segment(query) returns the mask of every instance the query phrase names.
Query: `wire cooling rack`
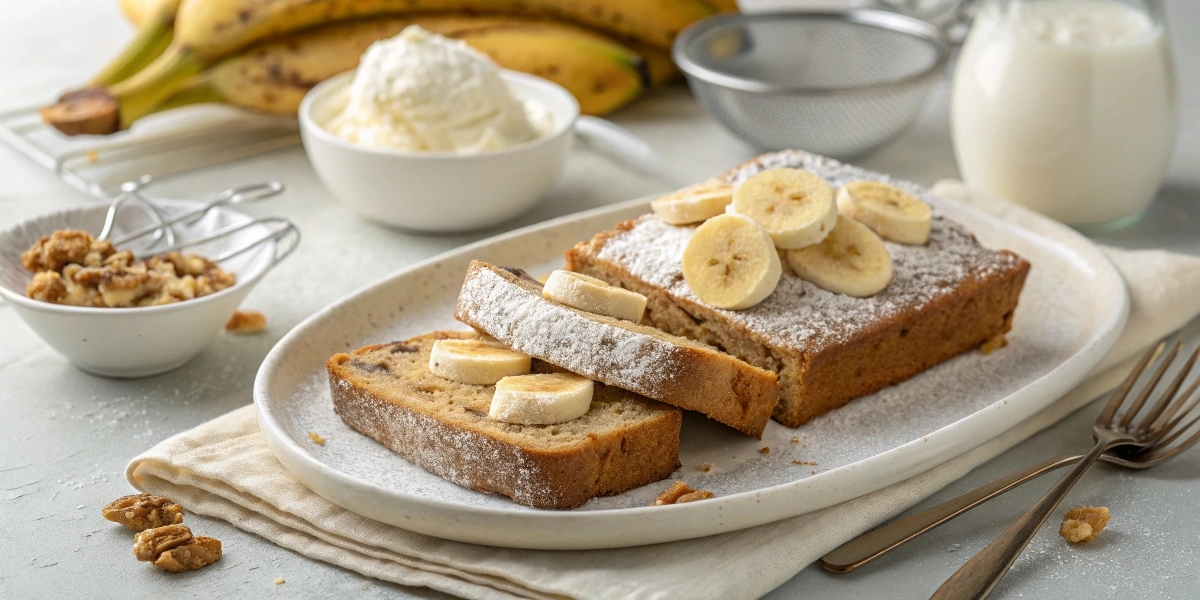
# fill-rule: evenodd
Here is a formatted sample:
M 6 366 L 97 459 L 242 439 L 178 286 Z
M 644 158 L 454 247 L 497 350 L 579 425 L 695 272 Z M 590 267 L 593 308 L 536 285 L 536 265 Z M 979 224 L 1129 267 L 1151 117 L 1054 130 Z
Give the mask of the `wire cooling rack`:
M 72 187 L 101 198 L 110 199 L 119 194 L 122 183 L 148 176 L 156 180 L 293 146 L 300 144 L 299 128 L 295 118 L 254 115 L 233 108 L 217 106 L 198 106 L 179 109 L 146 118 L 130 130 L 107 136 L 65 136 L 41 122 L 37 107 L 26 107 L 0 113 L 0 140 L 56 175 Z

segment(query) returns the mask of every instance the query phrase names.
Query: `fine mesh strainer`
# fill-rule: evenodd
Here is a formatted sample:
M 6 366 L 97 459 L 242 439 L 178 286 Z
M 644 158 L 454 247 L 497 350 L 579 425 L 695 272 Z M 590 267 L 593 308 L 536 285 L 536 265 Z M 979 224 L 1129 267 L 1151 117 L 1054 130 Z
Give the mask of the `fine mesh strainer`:
M 875 151 L 904 133 L 918 117 L 928 95 L 951 52 L 939 28 L 916 19 L 884 11 L 860 10 L 719 15 L 693 25 L 679 35 L 673 47 L 673 57 L 685 74 L 694 95 L 722 123 L 741 138 L 763 150 L 797 148 L 840 159 L 850 159 Z

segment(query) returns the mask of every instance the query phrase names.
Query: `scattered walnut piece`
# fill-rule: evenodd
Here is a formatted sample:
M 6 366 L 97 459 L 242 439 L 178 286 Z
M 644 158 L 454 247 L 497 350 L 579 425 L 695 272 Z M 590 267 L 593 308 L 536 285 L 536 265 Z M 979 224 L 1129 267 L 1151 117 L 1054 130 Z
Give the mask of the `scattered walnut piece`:
M 225 326 L 225 330 L 230 333 L 245 334 L 259 333 L 265 331 L 267 326 L 267 321 L 265 316 L 261 312 L 249 310 L 238 310 L 230 317 Z
M 1086 507 L 1071 508 L 1065 515 L 1059 531 L 1060 535 L 1070 543 L 1089 543 L 1095 540 L 1105 528 L 1110 518 L 1108 507 Z
M 696 490 L 685 483 L 681 481 L 675 481 L 672 486 L 659 495 L 652 504 L 656 506 L 688 502 L 710 498 L 714 496 L 712 492 L 705 490 Z
M 310 431 L 309 430 L 308 435 L 313 442 L 321 446 L 325 446 L 326 440 L 327 439 L 314 432 Z
M 282 577 L 278 577 L 274 582 L 275 585 L 281 585 L 281 584 L 285 583 L 285 579 Z
M 101 510 L 104 518 L 138 532 L 149 529 L 178 524 L 183 521 L 183 511 L 181 507 L 170 500 L 166 498 L 143 493 L 125 496 L 110 503 Z
M 770 448 L 768 447 L 764 447 L 760 449 L 760 453 L 765 455 L 770 453 Z
M 980 351 L 985 355 L 989 355 L 999 349 L 1007 346 L 1007 340 L 1004 333 L 998 333 L 983 343 L 980 347 Z
M 681 496 L 676 500 L 676 504 L 684 503 L 712 498 L 714 495 L 711 491 L 705 490 L 698 490 Z
M 697 467 L 697 470 L 701 472 L 706 472 L 706 473 L 711 471 L 714 465 L 706 463 L 701 465 Z
M 221 556 L 222 552 L 221 542 L 213 538 L 201 536 L 197 536 L 188 543 L 171 549 L 164 552 L 153 562 L 153 566 L 162 570 L 177 572 L 199 569 L 218 560 Z
M 792 437 L 789 442 L 792 444 L 798 444 L 800 440 L 799 439 L 798 437 Z
M 190 529 L 183 525 L 175 524 L 145 530 L 135 535 L 133 552 L 139 561 L 156 561 L 164 552 L 191 542 L 193 537 Z

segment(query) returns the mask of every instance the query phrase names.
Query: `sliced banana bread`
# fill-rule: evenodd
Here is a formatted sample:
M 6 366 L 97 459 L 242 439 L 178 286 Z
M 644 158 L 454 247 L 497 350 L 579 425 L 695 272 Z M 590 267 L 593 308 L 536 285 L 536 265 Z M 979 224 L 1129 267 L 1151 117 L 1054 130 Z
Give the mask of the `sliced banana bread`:
M 864 299 L 830 292 L 796 276 L 786 267 L 775 291 L 760 304 L 746 310 L 723 310 L 702 303 L 684 281 L 680 257 L 695 227 L 671 225 L 652 215 L 622 223 L 567 251 L 565 267 L 647 296 L 647 320 L 659 329 L 713 345 L 759 367 L 777 372 L 783 392 L 773 418 L 793 428 L 859 397 L 900 382 L 1009 331 L 1029 264 L 1014 253 L 986 249 L 962 226 L 938 214 L 937 200 L 921 187 L 798 150 L 763 155 L 723 175 L 733 185 L 767 168 L 798 167 L 822 176 L 836 187 L 849 180 L 889 180 L 933 205 L 934 213 L 929 240 L 924 246 L 885 243 L 894 262 L 894 279 L 882 292 Z
M 351 353 L 334 355 L 327 363 L 334 408 L 344 422 L 421 467 L 460 486 L 509 496 L 518 503 L 540 508 L 565 509 L 578 507 L 594 496 L 616 494 L 669 477 L 679 465 L 680 410 L 621 389 L 597 384 L 589 411 L 578 419 L 554 425 L 514 425 L 487 418 L 494 386 L 460 384 L 433 375 L 427 367 L 434 342 L 445 338 L 467 339 L 480 337 L 475 332 L 435 332 L 400 342 L 363 347 Z M 555 371 L 553 366 L 534 360 L 534 371 Z
M 693 410 L 759 439 L 779 397 L 779 387 L 775 373 L 753 366 L 707 345 L 666 333 L 652 327 L 575 309 L 542 297 L 542 284 L 520 271 L 473 260 L 468 269 L 454 317 L 521 352 L 601 382 L 635 392 L 680 408 Z

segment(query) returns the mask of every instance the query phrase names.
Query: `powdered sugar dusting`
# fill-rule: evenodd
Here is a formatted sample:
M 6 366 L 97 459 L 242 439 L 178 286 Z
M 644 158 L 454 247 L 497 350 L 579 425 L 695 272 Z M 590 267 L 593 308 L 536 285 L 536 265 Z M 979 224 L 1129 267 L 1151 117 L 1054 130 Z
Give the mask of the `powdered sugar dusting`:
M 865 328 L 904 311 L 917 310 L 940 297 L 952 294 L 967 277 L 984 277 L 997 270 L 1010 269 L 1018 259 L 1010 255 L 983 248 L 965 228 L 937 213 L 937 200 L 920 187 L 822 157 L 788 152 L 769 155 L 737 173 L 730 181 L 736 183 L 764 169 L 784 166 L 802 168 L 818 173 L 836 187 L 855 179 L 885 180 L 905 188 L 935 207 L 929 242 L 922 246 L 884 242 L 894 261 L 894 278 L 885 290 L 869 298 L 857 298 L 824 290 L 786 270 L 777 288 L 763 303 L 749 309 L 736 311 L 713 309 L 772 344 L 803 348 L 815 343 L 834 343 L 852 338 Z M 669 225 L 653 215 L 646 215 L 629 231 L 613 236 L 598 253 L 599 258 L 622 266 L 635 277 L 668 291 L 672 296 L 696 303 L 703 303 L 691 291 L 682 274 L 681 257 L 695 227 Z
M 542 359 L 576 373 L 652 397 L 661 397 L 664 384 L 670 382 L 676 373 L 677 350 L 674 344 L 643 333 L 584 316 L 569 308 L 543 299 L 539 293 L 508 283 L 501 275 L 482 267 L 466 280 L 460 293 L 459 304 L 466 320 L 519 351 Z M 571 336 L 556 335 L 563 331 L 571 331 Z

